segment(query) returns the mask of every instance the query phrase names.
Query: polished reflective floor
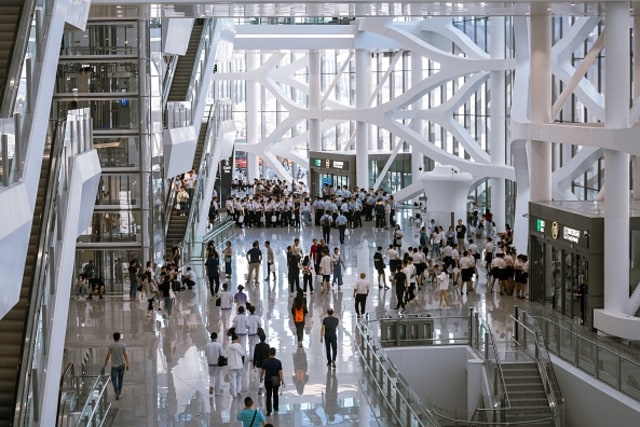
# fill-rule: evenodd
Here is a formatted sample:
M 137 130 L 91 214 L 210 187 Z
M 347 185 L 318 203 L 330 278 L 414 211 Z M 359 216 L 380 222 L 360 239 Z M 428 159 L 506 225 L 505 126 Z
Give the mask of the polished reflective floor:
M 232 288 L 244 283 L 248 265 L 244 254 L 257 239 L 264 253 L 264 241 L 269 240 L 276 254 L 276 280 L 265 281 L 266 264 L 262 266 L 259 285 L 248 285 L 249 300 L 258 307 L 269 344 L 277 349 L 277 356 L 283 363 L 286 385 L 280 397 L 279 411 L 267 419 L 276 426 L 396 426 L 385 411 L 381 410 L 362 370 L 354 340 L 356 318 L 352 291 L 357 273 L 366 272 L 369 279 L 373 277 L 373 255 L 378 244 L 386 248 L 391 241 L 391 230 L 373 232 L 373 223 L 365 223 L 365 227 L 351 231 L 341 249 L 345 259 L 344 287 L 322 294 L 317 284 L 315 295 L 309 295 L 309 313 L 302 349 L 297 346 L 294 327 L 290 313 L 292 298 L 287 288 L 285 249 L 296 237 L 300 238 L 304 251 L 308 253 L 312 239 L 322 237 L 320 227 L 254 229 L 236 228 L 232 243 L 234 250 Z M 230 397 L 227 374 L 224 370 L 223 395 L 210 397 L 204 348 L 211 330 L 221 332 L 228 329 L 231 318 L 220 314 L 203 278 L 202 266 L 194 263 L 200 279 L 195 289 L 179 292 L 171 319 L 164 319 L 158 310 L 148 318 L 146 301 L 129 301 L 127 297 L 110 295 L 101 300 L 73 300 L 70 308 L 66 344 L 67 360 L 75 362 L 88 347 L 96 350 L 95 373 L 99 371 L 113 331 L 122 331 L 131 359 L 131 368 L 125 375 L 122 397 L 117 402 L 111 388 L 108 393 L 113 405 L 113 426 L 239 426 L 235 416 L 243 407 L 243 400 Z M 510 335 L 509 315 L 513 313 L 515 304 L 526 305 L 523 299 L 486 292 L 486 274 L 481 268 L 475 291 L 463 296 L 458 292 L 450 292 L 451 311 L 458 313 L 473 307 L 489 319 L 497 340 L 506 341 Z M 327 368 L 324 347 L 320 340 L 321 321 L 328 307 L 333 307 L 340 320 L 336 371 Z M 395 297 L 393 290 L 379 289 L 375 280 L 367 304 L 367 311 L 380 315 L 394 313 Z M 266 413 L 264 398 L 258 394 L 257 373 L 245 367 L 242 396 L 253 396 L 256 406 Z M 438 301 L 434 291 L 424 289 L 407 309 L 410 313 L 438 310 Z M 403 211 L 402 226 L 405 231 L 404 246 L 417 246 L 418 228 L 407 216 L 409 211 Z M 331 251 L 338 243 L 338 232 L 333 230 L 330 245 Z M 227 347 L 229 340 L 222 337 L 218 339 Z

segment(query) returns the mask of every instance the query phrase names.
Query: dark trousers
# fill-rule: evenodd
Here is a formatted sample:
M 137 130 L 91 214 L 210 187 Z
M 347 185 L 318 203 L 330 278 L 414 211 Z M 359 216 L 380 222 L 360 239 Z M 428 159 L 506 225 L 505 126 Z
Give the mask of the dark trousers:
M 279 385 L 275 387 L 272 386 L 271 378 L 264 378 L 265 385 L 266 399 L 266 412 L 271 414 L 272 410 L 279 411 L 279 394 L 278 396 Z
M 342 243 L 343 244 L 345 240 L 345 235 L 346 225 L 340 225 L 339 227 L 338 225 L 339 233 L 339 237 L 340 243 Z
M 328 246 L 329 243 L 330 241 L 330 227 L 327 227 L 323 226 L 322 228 L 323 238 Z
M 220 280 L 219 275 L 214 275 L 216 276 L 209 276 L 209 281 L 210 291 L 212 295 L 218 293 L 220 285 Z
M 325 340 L 325 345 L 327 360 L 330 364 L 330 362 L 335 362 L 337 355 L 337 336 L 326 336 L 326 334 L 324 338 Z
M 290 292 L 297 292 L 300 288 L 300 286 L 299 273 L 289 273 L 288 275 L 289 289 Z
M 307 285 L 309 288 L 310 292 L 313 292 L 313 275 L 311 274 L 304 274 L 303 277 L 303 284 L 304 292 L 307 292 Z
M 398 285 L 396 285 L 396 292 L 397 302 L 396 309 L 402 308 L 404 309 L 405 308 L 404 295 L 404 286 Z
M 355 297 L 355 307 L 356 313 L 358 316 L 363 315 L 365 311 L 367 295 L 365 294 L 356 294 Z M 360 306 L 360 311 L 359 309 Z
M 303 337 L 305 321 L 301 322 L 294 322 L 296 330 L 297 340 L 298 343 L 301 343 L 303 341 Z

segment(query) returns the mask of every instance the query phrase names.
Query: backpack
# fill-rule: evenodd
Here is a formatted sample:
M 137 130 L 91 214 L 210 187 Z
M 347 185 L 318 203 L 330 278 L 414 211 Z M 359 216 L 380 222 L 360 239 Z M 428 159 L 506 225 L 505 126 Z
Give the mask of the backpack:
M 331 227 L 331 220 L 329 216 L 327 215 L 325 215 L 323 219 L 322 225 L 327 228 Z
M 304 309 L 301 305 L 301 307 L 296 308 L 294 312 L 294 320 L 296 323 L 300 323 L 304 321 Z

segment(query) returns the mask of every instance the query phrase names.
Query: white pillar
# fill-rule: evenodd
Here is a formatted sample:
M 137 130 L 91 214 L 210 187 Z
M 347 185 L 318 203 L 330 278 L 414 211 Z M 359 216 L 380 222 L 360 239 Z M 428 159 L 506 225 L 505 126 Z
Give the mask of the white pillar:
M 320 73 L 321 69 L 320 52 L 317 50 L 312 50 L 308 52 L 309 70 L 309 107 L 312 117 L 315 115 L 313 113 L 318 111 L 322 108 L 320 104 L 321 96 Z M 310 118 L 309 121 L 309 146 L 311 151 L 321 151 L 322 149 L 321 133 L 320 128 L 320 119 L 316 118 Z
M 632 195 L 633 200 L 640 200 L 640 156 L 633 156 L 632 173 L 633 190 Z M 640 16 L 634 13 L 633 20 L 634 35 L 633 39 L 634 43 L 633 50 L 634 53 L 640 52 Z M 634 61 L 633 65 L 634 69 L 634 98 L 640 97 L 640 58 L 634 57 Z
M 369 132 L 369 126 L 367 122 L 356 121 L 356 186 L 363 188 L 369 188 L 369 183 L 368 172 L 369 166 L 368 162 Z M 368 99 L 370 95 L 370 73 L 371 75 L 369 52 L 364 50 L 357 50 L 355 55 L 356 97 L 356 107 L 358 110 L 368 108 Z
M 531 17 L 531 54 L 530 111 L 532 123 L 541 124 L 549 123 L 551 119 L 551 18 L 544 3 L 534 8 L 534 12 Z M 551 201 L 551 158 L 551 142 L 532 140 L 530 144 L 530 171 L 536 171 L 530 174 L 531 186 L 530 200 L 536 202 Z
M 607 149 L 604 157 L 606 178 L 604 208 L 605 215 L 604 224 L 604 310 L 609 312 L 623 313 L 627 307 L 629 280 L 629 154 Z M 605 50 L 607 54 L 605 64 L 605 128 L 629 128 L 630 67 L 629 14 L 628 4 L 619 2 L 605 4 L 605 19 L 606 27 Z
M 412 51 L 410 58 L 411 58 L 411 86 L 414 87 L 423 81 L 423 56 Z M 413 178 L 412 182 L 415 182 L 417 177 L 424 171 L 424 155 L 414 147 L 411 148 L 411 171 Z M 416 118 L 415 117 L 411 124 L 411 128 L 417 133 L 422 136 L 424 131 L 424 121 Z M 412 111 L 420 111 L 424 109 L 424 102 L 422 96 L 412 104 Z
M 505 95 L 505 71 L 490 71 L 490 111 L 489 144 L 491 156 L 491 165 L 505 166 L 506 137 L 505 122 L 506 118 Z M 505 222 L 505 180 L 500 178 L 490 178 L 491 192 L 491 209 L 494 221 L 499 230 L 504 230 Z M 498 59 L 504 58 L 505 37 L 504 32 L 504 26 L 505 22 L 503 17 L 492 16 L 490 20 L 490 52 L 491 58 Z
M 259 117 L 260 95 L 260 87 L 256 80 L 246 80 L 246 106 L 247 110 L 246 125 L 246 140 L 247 144 L 255 144 L 259 142 L 260 116 Z M 251 153 L 247 153 L 247 177 L 251 180 L 259 177 L 259 167 L 257 154 Z M 260 53 L 256 51 L 246 53 L 246 62 L 248 71 L 254 71 L 260 67 Z

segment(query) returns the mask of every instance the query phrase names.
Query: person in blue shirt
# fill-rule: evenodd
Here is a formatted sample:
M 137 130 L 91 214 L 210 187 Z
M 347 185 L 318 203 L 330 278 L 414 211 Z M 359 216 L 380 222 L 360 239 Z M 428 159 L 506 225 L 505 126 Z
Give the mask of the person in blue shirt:
M 240 412 L 236 415 L 236 420 L 242 422 L 243 427 L 259 427 L 257 426 L 265 427 L 265 418 L 259 409 L 254 409 L 254 403 L 251 397 L 244 398 L 245 408 Z

